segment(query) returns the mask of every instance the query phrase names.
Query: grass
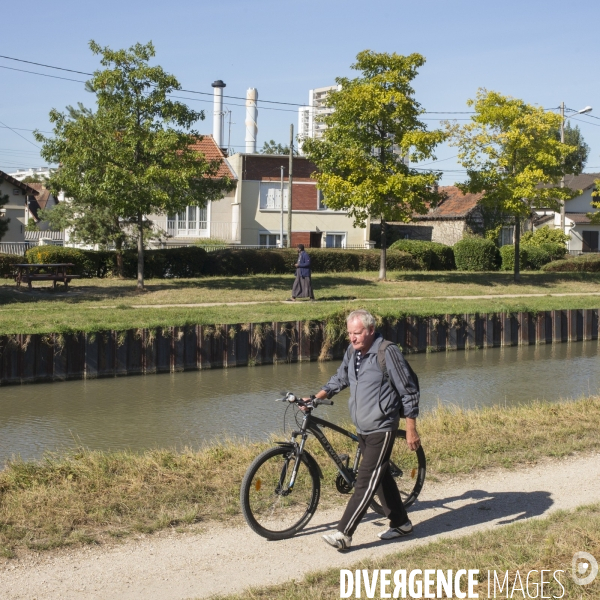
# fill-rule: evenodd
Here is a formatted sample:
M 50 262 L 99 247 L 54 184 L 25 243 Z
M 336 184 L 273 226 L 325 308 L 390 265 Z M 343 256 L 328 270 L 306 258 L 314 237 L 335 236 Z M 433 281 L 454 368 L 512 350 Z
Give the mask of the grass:
M 551 571 L 544 574 L 544 579 L 552 582 L 544 587 L 544 598 L 596 599 L 600 597 L 600 576 L 586 586 L 576 585 L 571 577 L 571 561 L 575 551 L 585 551 L 596 557 L 600 556 L 600 504 L 590 506 L 584 506 L 572 511 L 558 511 L 546 518 L 519 522 L 503 527 L 455 539 L 445 539 L 376 559 L 368 559 L 344 567 L 350 570 L 367 569 L 371 578 L 375 569 L 389 569 L 393 573 L 398 570 L 406 570 L 407 574 L 416 569 L 437 569 L 456 572 L 459 568 L 479 570 L 479 585 L 475 589 L 480 598 L 496 597 L 505 598 L 541 597 L 541 591 L 534 584 L 539 583 L 541 569 Z M 340 568 L 332 568 L 307 574 L 301 581 L 292 581 L 280 585 L 250 589 L 239 595 L 213 597 L 214 600 L 324 600 L 340 598 Z M 518 574 L 525 587 L 527 574 L 535 569 L 537 573 L 531 573 L 529 591 L 521 592 L 518 580 L 514 594 L 499 593 L 494 595 L 494 570 L 501 583 L 507 571 L 511 589 Z M 554 581 L 553 573 L 558 570 L 564 571 L 556 574 L 564 589 Z M 381 598 L 378 584 L 374 598 Z M 488 597 L 488 572 L 490 572 L 490 593 Z M 361 598 L 367 597 L 363 586 Z
M 23 549 L 44 550 L 65 546 L 99 542 L 140 532 L 148 533 L 171 527 L 183 527 L 200 522 L 239 520 L 239 485 L 245 471 L 254 457 L 271 443 L 247 443 L 230 441 L 198 451 L 153 450 L 142 453 L 124 452 L 107 453 L 83 450 L 62 457 L 49 455 L 39 463 L 11 460 L 0 474 L 0 556 L 11 556 Z M 420 419 L 419 427 L 428 459 L 428 478 L 467 474 L 493 467 L 515 468 L 547 458 L 600 449 L 600 397 L 555 404 L 539 402 L 514 408 L 488 408 L 476 411 L 440 409 Z M 313 441 L 308 446 L 324 470 L 321 507 L 347 502 L 347 497 L 337 494 L 334 483 L 336 472 L 320 447 Z M 340 452 L 350 450 L 345 438 L 331 436 L 332 445 Z
M 292 280 L 289 276 L 220 277 L 182 280 L 149 280 L 146 292 L 138 293 L 132 280 L 77 280 L 69 293 L 54 293 L 48 288 L 37 289 L 33 292 L 17 291 L 11 282 L 0 286 L 0 334 L 66 333 L 81 331 L 119 330 L 205 324 L 325 319 L 347 308 L 366 307 L 378 315 L 398 317 L 407 314 L 421 316 L 444 314 L 531 311 L 598 307 L 599 299 L 594 296 L 553 297 L 546 295 L 562 293 L 581 294 L 600 291 L 600 274 L 584 273 L 524 273 L 520 285 L 512 283 L 512 275 L 504 273 L 417 272 L 413 273 L 391 273 L 389 282 L 379 282 L 375 273 L 316 274 L 313 279 L 318 299 L 327 302 L 284 304 L 278 303 L 288 297 Z M 546 294 L 540 298 L 452 299 L 447 296 L 478 296 L 492 294 L 537 294 Z M 224 306 L 224 302 L 265 302 L 265 304 Z M 219 303 L 210 307 L 187 307 L 183 304 Z M 426 300 L 410 299 L 424 296 Z M 165 304 L 181 306 L 160 307 Z

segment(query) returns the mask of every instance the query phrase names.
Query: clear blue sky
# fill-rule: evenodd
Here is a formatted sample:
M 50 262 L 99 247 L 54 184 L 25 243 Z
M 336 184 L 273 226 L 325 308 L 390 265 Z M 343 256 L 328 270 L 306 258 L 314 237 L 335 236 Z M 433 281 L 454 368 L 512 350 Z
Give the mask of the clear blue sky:
M 418 101 L 429 111 L 466 111 L 465 101 L 481 86 L 548 107 L 557 107 L 562 100 L 572 109 L 594 106 L 592 114 L 600 118 L 600 80 L 596 72 L 598 54 L 597 25 L 600 15 L 600 6 L 593 3 L 571 5 L 553 0 L 507 0 L 495 3 L 468 0 L 426 1 L 382 0 L 370 3 L 347 0 L 285 2 L 270 0 L 244 0 L 153 2 L 134 0 L 93 2 L 60 1 L 51 3 L 31 0 L 25 4 L 13 2 L 4 5 L 0 54 L 91 73 L 99 64 L 88 48 L 90 38 L 116 49 L 152 40 L 157 48 L 156 62 L 177 76 L 184 88 L 212 92 L 211 83 L 217 78 L 227 82 L 226 94 L 244 97 L 247 87 L 257 87 L 261 99 L 305 103 L 311 88 L 334 84 L 334 77 L 352 75 L 349 65 L 360 50 L 423 54 L 428 59 L 414 83 Z M 80 101 L 91 107 L 93 100 L 80 83 L 53 79 L 0 68 L 0 120 L 34 144 L 30 129 L 49 130 L 48 113 L 52 107 L 60 109 Z M 10 130 L 0 127 L 0 170 L 44 165 L 35 147 Z M 297 127 L 297 112 L 269 110 L 259 103 L 259 148 L 266 139 L 287 143 L 290 123 Z M 587 171 L 600 171 L 600 120 L 582 115 L 577 122 L 591 150 Z M 448 185 L 463 178 L 454 159 L 455 149 L 441 147 L 437 154 L 440 169 L 447 169 L 442 182 Z M 231 145 L 244 149 L 244 109 L 233 99 L 228 104 L 232 112 Z M 83 77 L 1 59 L 0 65 L 68 77 Z M 195 108 L 206 108 L 206 120 L 197 124 L 199 132 L 212 133 L 211 101 L 188 103 Z

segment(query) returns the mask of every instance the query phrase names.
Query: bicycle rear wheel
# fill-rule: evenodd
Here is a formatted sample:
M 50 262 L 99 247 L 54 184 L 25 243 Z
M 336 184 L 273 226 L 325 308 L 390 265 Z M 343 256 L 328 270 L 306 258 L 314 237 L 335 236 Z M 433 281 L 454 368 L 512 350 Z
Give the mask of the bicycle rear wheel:
M 320 495 L 320 484 L 319 473 L 314 460 L 305 453 L 302 455 L 293 487 L 290 489 L 290 481 L 296 458 L 295 450 L 289 446 L 279 446 L 265 451 L 256 458 L 250 466 L 243 478 L 240 497 L 243 515 L 251 529 L 261 536 L 273 541 L 290 538 L 306 526 L 312 517 L 317 507 Z
M 403 504 L 407 508 L 413 504 L 417 498 L 424 484 L 426 472 L 426 458 L 422 446 L 416 451 L 410 451 L 406 443 L 406 432 L 403 430 L 398 430 L 390 459 L 390 467 L 392 475 L 396 482 Z M 383 509 L 379 501 L 380 488 L 376 493 L 370 505 L 373 511 L 381 515 L 385 515 Z

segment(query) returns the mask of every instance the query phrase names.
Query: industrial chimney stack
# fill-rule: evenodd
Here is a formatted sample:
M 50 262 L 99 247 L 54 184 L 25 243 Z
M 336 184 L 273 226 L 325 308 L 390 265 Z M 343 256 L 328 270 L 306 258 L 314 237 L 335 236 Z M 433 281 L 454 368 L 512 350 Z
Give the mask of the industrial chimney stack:
M 213 137 L 217 146 L 223 148 L 224 128 L 223 94 L 223 89 L 227 85 L 221 80 L 217 80 L 211 84 L 214 89 L 214 103 L 213 126 Z
M 247 153 L 256 153 L 257 125 L 257 105 L 258 93 L 255 88 L 250 88 L 247 90 L 246 103 L 246 120 L 245 118 L 246 134 L 245 139 L 246 145 L 245 149 Z

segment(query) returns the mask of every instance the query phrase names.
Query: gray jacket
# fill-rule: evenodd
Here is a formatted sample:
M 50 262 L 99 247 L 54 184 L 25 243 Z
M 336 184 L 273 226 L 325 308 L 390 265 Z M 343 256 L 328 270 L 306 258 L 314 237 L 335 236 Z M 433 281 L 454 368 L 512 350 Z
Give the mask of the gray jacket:
M 378 333 L 371 347 L 362 357 L 357 381 L 355 366 L 355 352 L 350 359 L 348 349 L 337 372 L 322 389 L 327 392 L 329 398 L 350 386 L 349 410 L 352 420 L 360 434 L 366 435 L 379 432 L 397 429 L 400 416 L 414 418 L 418 416 L 419 391 L 407 367 L 405 359 L 396 345 L 389 346 L 385 352 L 389 381 L 385 378 L 377 362 L 377 351 L 384 338 Z M 392 381 L 398 393 L 392 388 Z

